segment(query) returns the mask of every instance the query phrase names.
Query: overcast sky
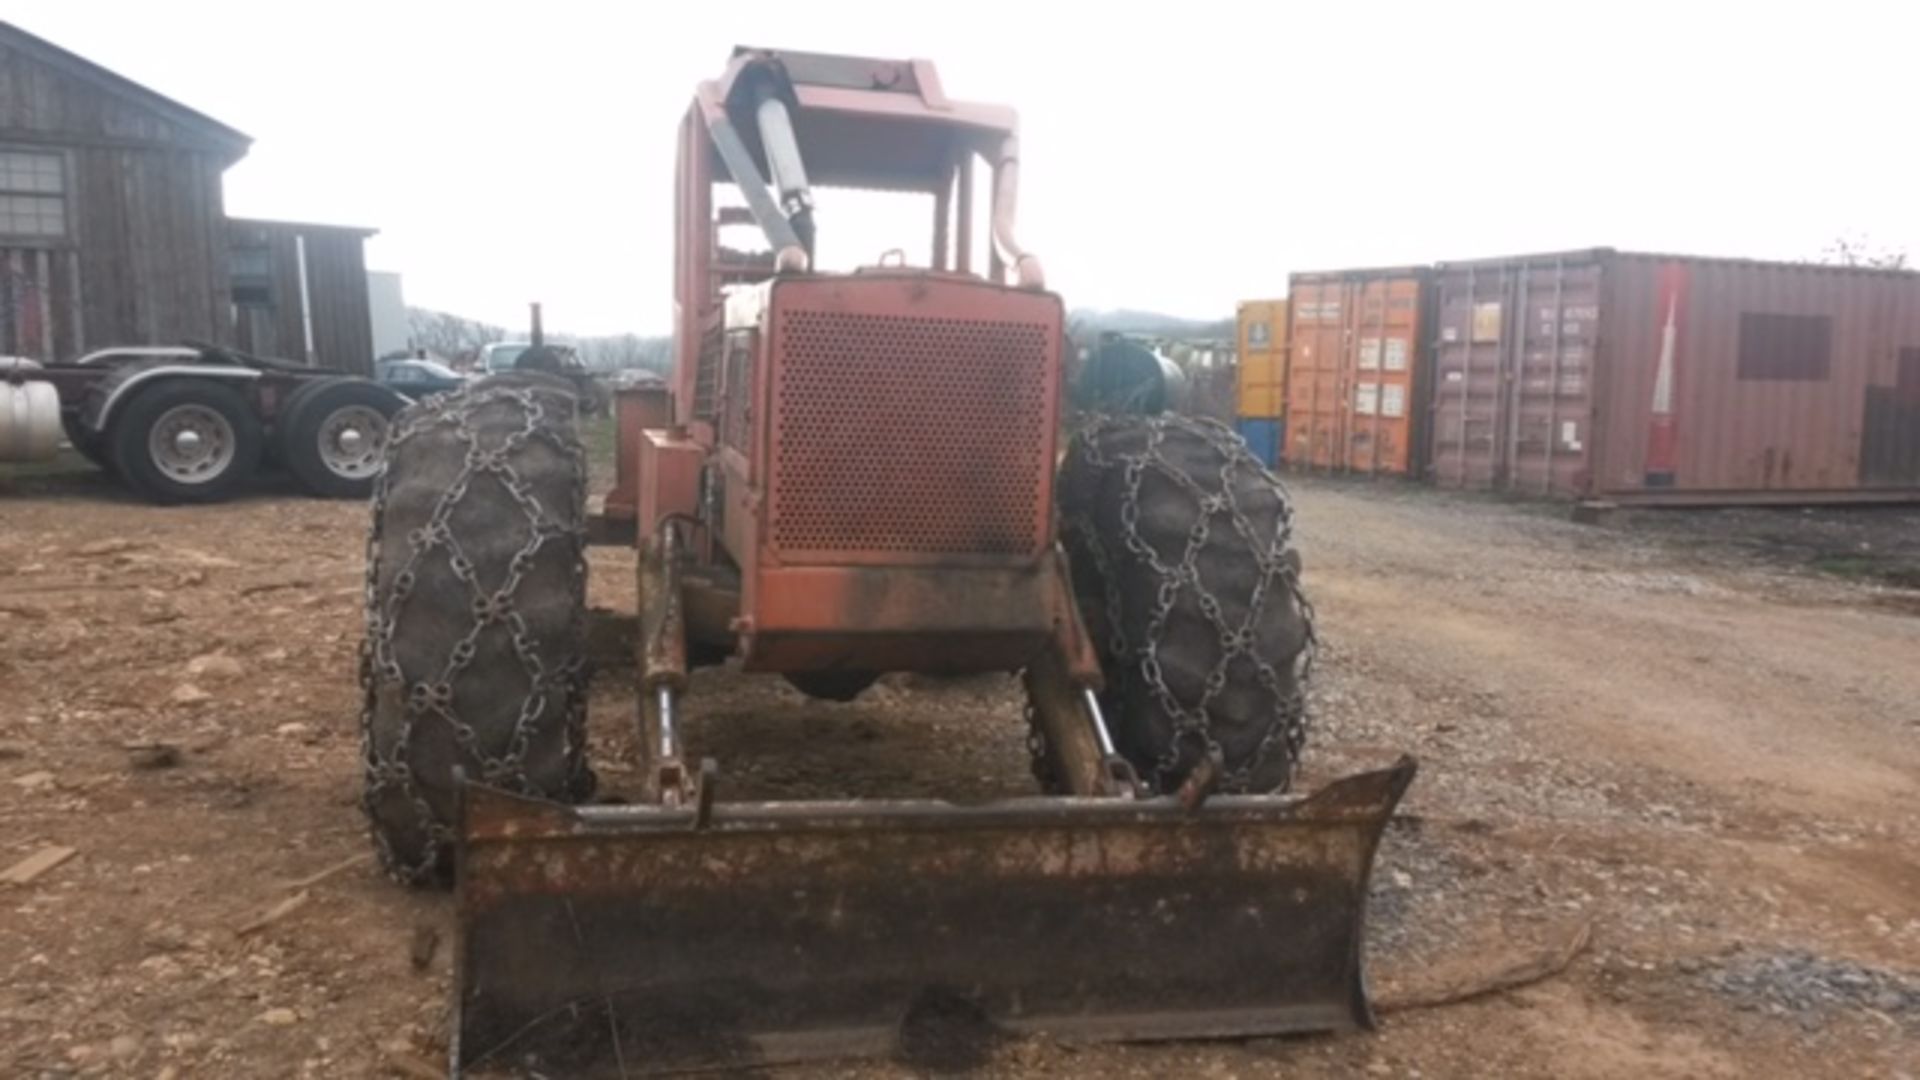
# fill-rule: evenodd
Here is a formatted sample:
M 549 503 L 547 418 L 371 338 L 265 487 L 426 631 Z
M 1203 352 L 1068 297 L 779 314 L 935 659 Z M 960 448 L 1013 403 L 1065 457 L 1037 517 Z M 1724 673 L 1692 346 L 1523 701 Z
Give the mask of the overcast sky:
M 1242 298 L 1283 294 L 1289 270 L 1425 261 L 1597 245 L 1695 253 L 1810 259 L 1843 233 L 1920 258 L 1920 78 L 1914 65 L 1920 5 L 1617 3 L 1154 3 L 726 3 L 216 2 L 201 0 L 10 0 L 4 18 L 251 134 L 254 148 L 226 177 L 230 213 L 376 226 L 371 265 L 402 272 L 409 302 L 519 326 L 527 299 L 545 300 L 550 326 L 577 332 L 665 332 L 670 322 L 672 137 L 695 81 L 717 74 L 735 43 L 935 60 L 950 96 L 1015 105 L 1023 122 L 1022 234 L 1071 306 L 1130 307 L 1221 318 Z

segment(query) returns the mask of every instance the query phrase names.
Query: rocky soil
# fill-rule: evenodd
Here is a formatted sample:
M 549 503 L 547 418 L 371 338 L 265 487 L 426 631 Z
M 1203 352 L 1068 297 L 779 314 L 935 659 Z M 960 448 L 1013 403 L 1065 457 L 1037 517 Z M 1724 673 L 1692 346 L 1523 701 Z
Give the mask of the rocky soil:
M 1298 482 L 1302 548 L 1325 644 L 1315 679 L 1306 786 L 1412 752 L 1423 769 L 1381 852 L 1371 914 L 1370 963 L 1384 1024 L 1375 1035 L 1077 1050 L 1034 1039 L 1007 1045 L 984 1070 L 991 1075 L 1252 1076 L 1920 1076 L 1920 606 L 1897 572 L 1915 522 L 1897 512 L 1622 515 L 1595 527 L 1569 523 L 1564 510 L 1390 487 Z M 161 509 L 132 502 L 94 473 L 0 477 L 0 871 L 29 879 L 0 884 L 0 1076 L 431 1076 L 442 1057 L 450 914 L 446 897 L 400 890 L 372 871 L 357 807 L 357 689 L 364 507 L 264 494 L 222 507 Z M 690 741 L 724 761 L 737 794 L 936 794 L 972 798 L 1029 791 L 1016 686 L 1008 679 L 890 680 L 849 706 L 810 703 L 785 687 L 717 669 L 696 679 Z M 609 665 L 594 684 L 595 764 L 614 788 L 634 782 L 625 761 L 631 673 Z M 1588 941 L 1563 972 L 1522 988 L 1443 1005 L 1419 1004 L 1569 945 Z M 608 548 L 593 553 L 595 605 L 631 609 L 631 554 Z M 903 1074 L 885 1062 L 802 1071 L 814 1076 Z

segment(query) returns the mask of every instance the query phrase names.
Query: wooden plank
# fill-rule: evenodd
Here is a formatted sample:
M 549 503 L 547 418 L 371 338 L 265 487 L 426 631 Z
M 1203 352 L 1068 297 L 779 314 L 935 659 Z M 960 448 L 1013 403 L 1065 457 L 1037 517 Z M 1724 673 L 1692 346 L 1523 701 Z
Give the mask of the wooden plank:
M 0 871 L 0 882 L 18 885 L 28 884 L 78 854 L 75 848 L 49 844 L 16 863 L 4 871 Z

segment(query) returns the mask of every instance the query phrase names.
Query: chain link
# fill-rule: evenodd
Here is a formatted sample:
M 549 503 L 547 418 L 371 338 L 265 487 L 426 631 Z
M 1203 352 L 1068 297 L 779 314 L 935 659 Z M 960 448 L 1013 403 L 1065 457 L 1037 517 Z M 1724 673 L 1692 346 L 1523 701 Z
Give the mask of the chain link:
M 1071 440 L 1063 476 L 1078 475 L 1093 481 L 1085 505 L 1062 503 L 1062 528 L 1071 558 L 1085 559 L 1103 594 L 1105 625 L 1088 627 L 1100 645 L 1109 685 L 1105 697 L 1109 717 L 1121 725 L 1117 739 L 1144 732 L 1144 725 L 1127 711 L 1149 702 L 1171 725 L 1172 735 L 1150 760 L 1133 762 L 1159 791 L 1172 790 L 1199 761 L 1211 758 L 1225 768 L 1218 784 L 1223 791 L 1246 791 L 1277 754 L 1284 765 L 1280 786 L 1290 780 L 1306 738 L 1305 688 L 1317 646 L 1311 605 L 1303 594 L 1292 549 L 1293 509 L 1283 485 L 1252 456 L 1239 436 L 1215 420 L 1166 415 L 1096 417 Z M 1181 627 L 1191 626 L 1196 611 L 1217 641 L 1218 657 L 1207 671 L 1198 696 L 1186 701 L 1169 685 L 1162 655 L 1183 595 L 1193 597 Z M 1230 531 L 1256 568 L 1255 583 L 1246 598 L 1245 617 L 1235 622 L 1201 576 L 1201 558 L 1218 528 Z M 1230 760 L 1214 730 L 1237 667 L 1250 672 L 1269 707 L 1251 719 L 1261 734 L 1252 752 Z M 1195 515 L 1174 559 L 1165 558 L 1143 529 L 1142 493 L 1150 476 L 1165 482 L 1191 500 Z M 1275 599 L 1295 605 L 1305 631 L 1301 649 L 1292 656 L 1264 656 L 1257 645 L 1257 632 Z M 1238 495 L 1253 475 L 1280 500 L 1277 528 L 1257 528 Z M 1150 591 L 1153 603 L 1136 636 L 1130 633 L 1126 593 L 1143 568 L 1157 584 Z M 1204 442 L 1218 470 L 1191 472 L 1166 454 L 1170 440 Z M 1051 772 L 1050 749 L 1029 708 L 1029 747 L 1036 776 Z M 1104 479 L 1117 471 L 1122 481 L 1116 510 Z M 1119 520 L 1118 534 L 1100 524 L 1103 510 Z
M 374 824 L 373 834 L 383 864 L 395 878 L 414 883 L 445 874 L 453 840 L 450 802 L 436 809 L 428 791 L 450 792 L 452 767 L 464 767 L 475 780 L 525 795 L 584 798 L 593 783 L 585 764 L 585 659 L 575 647 L 558 663 L 551 663 L 519 604 L 520 589 L 551 548 L 569 569 L 576 594 L 565 633 L 568 643 L 584 641 L 585 550 L 582 531 L 586 473 L 584 452 L 572 429 L 572 397 L 521 377 L 489 381 L 476 389 L 432 397 L 402 412 L 390 430 L 383 469 L 373 493 L 366 559 L 365 632 L 361 653 L 364 806 Z M 506 730 L 478 730 L 456 705 L 455 688 L 480 656 L 482 638 L 504 628 L 527 690 Z M 424 523 L 407 532 L 405 559 L 381 588 L 394 462 L 438 464 L 450 451 L 461 452 L 459 471 L 436 498 Z M 442 564 L 464 593 L 473 624 L 444 648 L 444 659 L 409 670 L 396 646 L 407 611 L 417 604 L 440 616 L 457 609 L 453 596 L 422 597 L 418 588 L 424 571 Z M 475 498 L 475 481 L 485 479 L 507 499 L 487 501 L 476 518 L 489 530 L 505 532 L 520 518 L 528 539 L 506 562 L 502 579 L 489 583 L 453 526 L 455 512 Z M 547 507 L 516 463 L 533 444 L 544 444 L 571 465 L 565 506 Z M 418 850 L 399 851 L 383 811 L 395 792 L 412 809 L 421 843 Z M 529 760 L 534 743 L 551 731 L 557 718 L 563 776 L 530 775 Z M 460 750 L 459 761 L 423 760 L 415 743 L 426 725 L 438 725 Z M 521 421 L 500 436 L 498 419 L 514 415 Z M 383 694 L 402 702 L 397 714 L 381 706 Z M 439 643 L 421 640 L 417 631 L 408 654 Z

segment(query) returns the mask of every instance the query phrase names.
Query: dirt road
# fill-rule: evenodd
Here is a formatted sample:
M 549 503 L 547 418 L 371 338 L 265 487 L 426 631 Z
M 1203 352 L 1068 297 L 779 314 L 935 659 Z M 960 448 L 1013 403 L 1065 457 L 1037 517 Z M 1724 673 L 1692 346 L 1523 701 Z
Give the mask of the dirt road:
M 1560 511 L 1403 490 L 1297 483 L 1303 554 L 1325 644 L 1316 676 L 1307 782 L 1413 751 L 1424 769 L 1380 857 L 1370 948 L 1377 991 L 1388 1000 L 1420 995 L 1553 948 L 1590 923 L 1593 941 L 1564 974 L 1516 992 L 1387 1015 L 1378 1035 L 1076 1051 L 1033 1040 L 1004 1048 L 989 1073 L 1232 1076 L 1920 1076 L 1920 607 L 1913 592 L 1788 566 L 1743 517 L 1634 519 L 1599 528 L 1566 523 Z M 97 477 L 0 479 L 0 869 L 53 845 L 77 852 L 27 884 L 0 887 L 0 1076 L 425 1076 L 440 1054 L 449 913 L 443 896 L 404 893 L 355 859 L 366 847 L 355 801 L 362 507 L 265 496 L 222 507 L 162 510 L 130 502 Z M 994 795 L 1028 790 L 1021 724 L 1011 682 L 992 678 L 942 686 L 893 679 L 848 707 L 811 703 L 780 687 L 717 671 L 698 676 L 694 748 L 722 756 L 742 792 Z M 628 672 L 609 670 L 595 683 L 595 757 L 606 784 L 624 785 Z M 595 551 L 594 603 L 630 607 L 630 555 Z M 1872 526 L 1899 542 L 1917 520 L 1893 515 Z

